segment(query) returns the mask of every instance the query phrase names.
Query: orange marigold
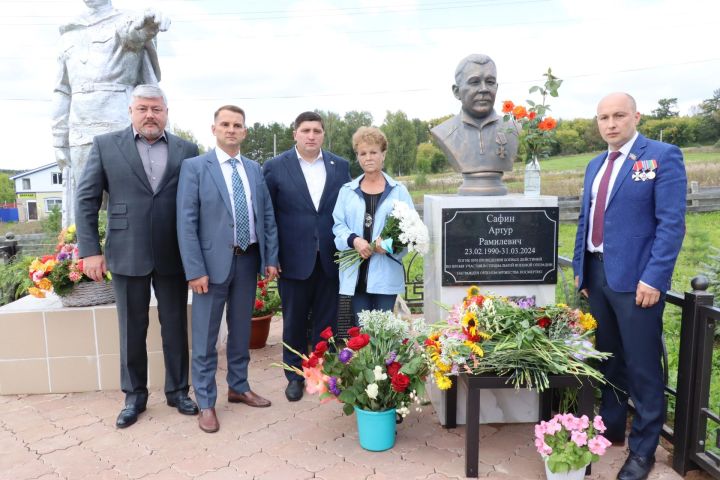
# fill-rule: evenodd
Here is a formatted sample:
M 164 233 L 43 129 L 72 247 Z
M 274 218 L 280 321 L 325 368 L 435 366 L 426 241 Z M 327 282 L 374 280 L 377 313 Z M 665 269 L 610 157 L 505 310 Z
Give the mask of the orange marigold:
M 516 120 L 517 119 L 521 119 L 526 117 L 527 115 L 527 111 L 525 107 L 520 105 L 513 108 L 512 113 Z
M 515 106 L 513 102 L 509 100 L 505 100 L 504 102 L 503 100 L 502 112 L 506 114 L 512 112 Z

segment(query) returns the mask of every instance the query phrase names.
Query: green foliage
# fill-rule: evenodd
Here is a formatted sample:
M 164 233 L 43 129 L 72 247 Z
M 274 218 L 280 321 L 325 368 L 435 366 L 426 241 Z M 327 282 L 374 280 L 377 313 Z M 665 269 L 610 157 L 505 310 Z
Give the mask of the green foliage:
M 14 257 L 6 264 L 0 264 L 0 306 L 14 301 L 26 295 L 28 288 L 32 287 L 33 283 L 28 274 L 30 264 L 33 260 L 33 257 L 28 256 Z
M 417 148 L 415 164 L 416 164 L 416 169 L 424 173 L 437 173 L 443 171 L 448 164 L 445 156 L 439 148 L 433 142 L 427 142 L 418 144 Z
M 691 117 L 674 117 L 676 118 L 652 119 L 648 119 L 644 121 L 639 125 L 638 130 L 644 135 L 649 138 L 659 140 L 679 146 L 688 146 L 696 141 L 699 122 L 695 119 Z
M 426 173 L 422 171 L 421 171 L 415 175 L 414 180 L 414 186 L 417 188 L 422 188 L 427 187 L 429 183 L 427 177 Z
M 294 144 L 291 127 L 275 122 L 266 126 L 256 122 L 252 127 L 248 128 L 247 136 L 242 145 L 242 154 L 261 163 L 273 157 L 275 150 L 278 154 L 291 148 Z
M 414 170 L 414 165 L 416 156 L 417 144 L 417 134 L 413 122 L 408 119 L 405 113 L 401 111 L 393 112 L 388 111 L 383 124 L 380 128 L 385 133 L 388 138 L 388 148 L 385 163 L 385 168 L 388 173 L 397 176 L 411 174 Z
M 172 133 L 181 138 L 190 142 L 198 145 L 200 154 L 207 152 L 207 148 L 200 144 L 195 136 L 192 131 L 183 129 L 177 125 L 173 125 L 172 129 Z
M 0 202 L 6 202 L 11 203 L 16 201 L 16 196 L 13 181 L 11 181 L 8 174 L 4 173 L 0 173 Z
M 56 204 L 42 221 L 41 220 L 43 231 L 47 236 L 47 237 L 53 239 L 58 235 L 62 228 L 62 215 L 59 208 Z
M 672 98 L 663 98 L 658 101 L 659 107 L 652 111 L 652 116 L 657 119 L 663 119 L 675 117 L 679 117 L 679 113 L 677 111 L 677 104 L 678 100 L 676 96 Z

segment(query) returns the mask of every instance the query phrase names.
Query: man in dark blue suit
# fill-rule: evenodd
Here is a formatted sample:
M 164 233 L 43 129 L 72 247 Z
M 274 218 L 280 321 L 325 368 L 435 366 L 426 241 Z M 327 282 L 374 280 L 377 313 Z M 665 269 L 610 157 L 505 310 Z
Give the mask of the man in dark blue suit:
M 241 155 L 240 147 L 247 134 L 244 111 L 235 105 L 225 105 L 215 112 L 212 129 L 218 148 L 183 162 L 177 192 L 177 234 L 185 275 L 193 292 L 192 313 L 192 382 L 200 409 L 199 428 L 209 434 L 220 429 L 215 409 L 217 390 L 216 381 L 217 357 L 216 344 L 222 316 L 227 303 L 226 321 L 228 326 L 227 361 L 228 402 L 243 403 L 252 407 L 269 407 L 271 402 L 252 391 L 248 379 L 250 328 L 258 274 L 264 274 L 269 282 L 277 275 L 277 234 L 272 206 L 259 164 Z
M 654 455 L 664 420 L 664 384 L 661 364 L 662 346 L 662 317 L 666 290 L 670 287 L 672 272 L 682 244 L 685 228 L 686 175 L 681 151 L 675 146 L 648 139 L 636 132 L 640 118 L 634 99 L 626 93 L 613 93 L 602 99 L 598 106 L 597 119 L 600 134 L 608 144 L 608 150 L 590 161 L 586 170 L 582 206 L 579 218 L 573 261 L 576 285 L 589 300 L 591 311 L 597 320 L 596 345 L 599 350 L 613 353 L 612 357 L 603 363 L 602 370 L 609 383 L 603 387 L 600 413 L 607 427 L 606 436 L 616 444 L 624 443 L 629 395 L 636 409 L 629 438 L 629 455 L 617 477 L 621 480 L 646 479 L 655 461 Z
M 329 326 L 336 330 L 339 286 L 338 268 L 334 261 L 335 251 L 332 214 L 340 187 L 350 180 L 348 161 L 323 149 L 324 129 L 322 118 L 315 112 L 304 112 L 296 118 L 293 132 L 295 147 L 267 161 L 262 167 L 273 205 L 278 229 L 280 274 L 279 285 L 283 314 L 283 341 L 297 351 L 305 352 L 309 341 L 315 343 L 320 340 L 320 332 Z M 287 370 L 288 385 L 285 393 L 289 401 L 301 400 L 303 394 L 304 378 Z M 283 352 L 283 360 L 287 365 L 301 366 L 301 359 L 285 348 Z M 308 328 L 313 332 L 308 339 Z

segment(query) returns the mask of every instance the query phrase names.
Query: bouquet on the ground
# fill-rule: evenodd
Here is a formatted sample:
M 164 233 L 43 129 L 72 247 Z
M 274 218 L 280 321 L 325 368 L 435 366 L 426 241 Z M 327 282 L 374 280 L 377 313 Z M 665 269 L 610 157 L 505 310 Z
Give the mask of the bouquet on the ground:
M 471 286 L 462 302 L 452 307 L 446 320 L 430 326 L 431 331 L 426 342 L 426 349 L 435 382 L 440 390 L 452 387 L 452 380 L 448 377 L 460 373 L 479 374 L 490 373 L 509 376 L 509 380 L 518 388 L 522 385 L 542 391 L 549 386 L 548 374 L 568 374 L 588 377 L 603 384 L 603 374 L 584 361 L 590 359 L 603 360 L 611 354 L 596 351 L 591 340 L 596 324 L 593 316 L 562 304 L 543 307 L 536 306 L 533 298 L 509 298 L 490 295 L 481 295 L 477 286 Z
M 60 232 L 54 254 L 34 259 L 29 268 L 29 275 L 35 285 L 27 290 L 32 295 L 39 298 L 44 298 L 47 292 L 53 291 L 60 296 L 69 295 L 77 283 L 93 281 L 83 273 L 83 260 L 79 259 L 78 248 L 76 244 L 76 225 L 71 225 Z M 105 280 L 109 281 L 112 277 L 108 270 Z
M 583 468 L 592 462 L 598 461 L 600 456 L 604 455 L 611 442 L 601 435 L 606 430 L 601 416 L 595 416 L 592 422 L 584 415 L 578 418 L 571 414 L 558 414 L 547 422 L 543 421 L 535 426 L 535 445 L 538 452 L 544 457 L 548 469 L 553 473 L 563 473 Z
M 275 288 L 271 289 L 268 281 L 263 279 L 258 281 L 256 287 L 256 295 L 252 313 L 252 317 L 260 317 L 268 315 L 274 315 L 280 308 L 281 300 Z
M 395 199 L 392 210 L 388 215 L 385 225 L 380 234 L 382 248 L 390 255 L 397 254 L 407 248 L 409 252 L 415 251 L 422 255 L 426 254 L 429 248 L 429 235 L 427 227 L 420 218 L 418 213 L 404 202 Z M 336 262 L 341 270 L 359 265 L 364 260 L 354 248 L 336 253 Z
M 370 411 L 383 411 L 395 408 L 398 414 L 404 417 L 409 414 L 412 406 L 419 411 L 419 405 L 425 391 L 425 380 L 429 370 L 423 354 L 423 344 L 425 337 L 426 327 L 423 319 L 416 319 L 412 324 L 388 311 L 361 311 L 359 317 L 360 327 L 353 327 L 348 330 L 349 338 L 339 343 L 329 327 L 321 333 L 322 339 L 309 356 L 293 351 L 302 358 L 302 369 L 285 365 L 280 365 L 305 377 L 306 390 L 310 393 L 319 395 L 322 402 L 337 400 L 344 403 L 343 412 L 348 415 L 352 414 L 355 407 Z

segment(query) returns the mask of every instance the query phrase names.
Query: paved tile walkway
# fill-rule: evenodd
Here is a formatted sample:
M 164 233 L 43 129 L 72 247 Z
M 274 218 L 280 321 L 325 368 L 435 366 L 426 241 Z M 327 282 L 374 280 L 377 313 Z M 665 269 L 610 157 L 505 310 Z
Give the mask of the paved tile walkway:
M 59 395 L 0 396 L 0 480 L 121 480 L 134 479 L 153 480 L 334 479 L 428 479 L 462 478 L 464 474 L 464 427 L 448 430 L 441 428 L 430 405 L 420 414 L 414 413 L 399 427 L 396 445 L 389 451 L 378 453 L 364 451 L 358 444 L 354 417 L 343 417 L 340 404 L 320 405 L 316 397 L 307 395 L 299 402 L 291 404 L 284 399 L 285 380 L 280 370 L 270 364 L 281 359 L 280 320 L 274 319 L 268 348 L 253 351 L 250 375 L 252 389 L 274 401 L 269 409 L 256 409 L 226 402 L 225 365 L 221 364 L 218 380 L 220 395 L 217 407 L 221 428 L 217 434 L 205 434 L 198 429 L 195 417 L 182 416 L 164 404 L 162 392 L 152 391 L 148 408 L 135 425 L 125 430 L 115 429 L 114 422 L 123 400 L 121 392 L 101 392 Z M 532 424 L 481 426 L 479 477 L 501 479 L 544 479 L 543 466 L 532 444 Z M 593 468 L 592 479 L 613 479 L 625 457 L 624 449 L 613 447 Z M 681 478 L 670 469 L 667 451 L 658 449 L 658 462 L 650 478 L 656 480 Z M 686 478 L 708 478 L 694 474 Z

